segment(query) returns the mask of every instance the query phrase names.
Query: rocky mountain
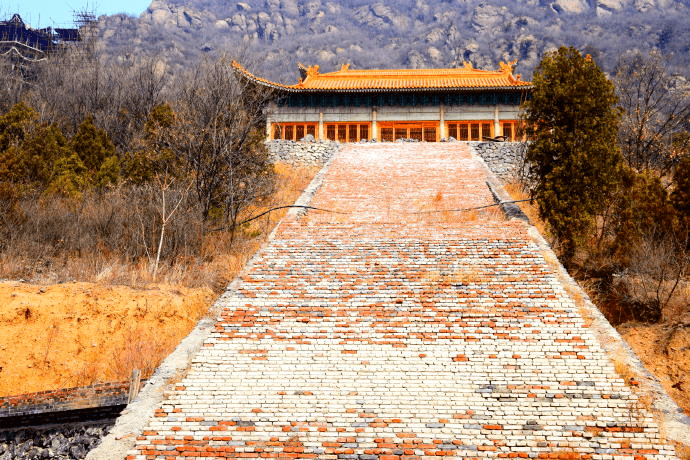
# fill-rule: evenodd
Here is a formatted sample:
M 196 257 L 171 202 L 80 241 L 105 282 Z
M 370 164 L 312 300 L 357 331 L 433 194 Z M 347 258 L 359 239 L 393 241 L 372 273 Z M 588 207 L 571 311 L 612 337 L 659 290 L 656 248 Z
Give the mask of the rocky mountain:
M 256 71 L 271 78 L 291 83 L 297 80 L 296 63 L 319 64 L 324 71 L 335 70 L 346 62 L 357 68 L 405 67 L 411 68 L 457 66 L 467 60 L 480 68 L 497 68 L 499 61 L 518 60 L 517 71 L 528 79 L 544 52 L 562 45 L 572 45 L 591 55 L 607 70 L 611 70 L 617 59 L 624 51 L 658 49 L 668 56 L 676 71 L 686 74 L 690 58 L 690 0 L 495 0 L 491 2 L 474 0 L 403 0 L 392 2 L 357 0 L 247 0 L 239 2 L 219 0 L 154 0 L 139 18 L 122 15 L 99 17 L 101 45 L 111 55 L 121 59 L 142 53 L 155 54 L 170 72 L 202 56 L 221 53 L 238 54 Z

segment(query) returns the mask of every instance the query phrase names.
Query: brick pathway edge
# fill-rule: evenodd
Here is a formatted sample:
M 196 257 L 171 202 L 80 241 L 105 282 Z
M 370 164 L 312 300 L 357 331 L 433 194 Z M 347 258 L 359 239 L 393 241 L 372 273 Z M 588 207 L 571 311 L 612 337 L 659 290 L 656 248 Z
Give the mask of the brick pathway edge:
M 242 270 L 210 308 L 206 316 L 200 320 L 192 331 L 180 343 L 175 349 L 161 364 L 133 402 L 128 405 L 118 418 L 115 425 L 97 447 L 88 453 L 85 460 L 101 460 L 124 459 L 129 451 L 134 447 L 136 438 L 153 417 L 155 409 L 161 404 L 167 392 L 172 390 L 175 383 L 183 378 L 190 366 L 193 358 L 210 335 L 223 308 L 225 298 L 232 295 L 233 289 L 240 282 L 242 274 L 250 270 L 255 259 L 261 251 L 260 247 Z M 333 159 L 332 157 L 320 170 L 294 204 L 301 206 L 308 206 L 312 198 L 321 185 Z M 304 211 L 297 208 L 291 208 L 283 219 L 292 219 Z M 275 236 L 276 229 L 281 225 L 279 221 L 262 246 L 268 245 Z
M 591 327 L 598 341 L 613 361 L 619 362 L 622 367 L 629 369 L 635 380 L 638 394 L 650 403 L 650 409 L 667 439 L 690 446 L 690 419 L 669 395 L 665 391 L 656 377 L 651 374 L 618 332 L 608 321 L 582 288 L 571 276 L 560 262 L 550 245 L 536 228 L 530 224 L 529 235 L 558 275 L 560 281 L 571 295 L 580 299 L 579 306 L 584 314 L 591 322 Z M 472 154 L 478 162 L 485 166 L 488 179 L 487 184 L 496 200 L 503 203 L 512 200 L 500 181 L 473 147 L 471 147 Z M 517 212 L 515 217 L 529 222 L 525 215 Z M 505 214 L 507 210 L 502 207 Z

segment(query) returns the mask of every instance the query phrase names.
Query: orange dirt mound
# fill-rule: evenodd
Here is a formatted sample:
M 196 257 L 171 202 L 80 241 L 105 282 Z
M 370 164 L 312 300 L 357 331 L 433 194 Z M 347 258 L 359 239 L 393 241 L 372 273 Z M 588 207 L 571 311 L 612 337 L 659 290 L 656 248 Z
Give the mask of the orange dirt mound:
M 19 394 L 67 387 L 87 385 L 97 382 L 127 379 L 134 368 L 141 369 L 146 378 L 207 311 L 216 296 L 209 288 L 193 289 L 163 285 L 151 285 L 141 289 L 90 283 L 73 283 L 44 286 L 13 282 L 0 282 L 0 395 Z
M 629 344 L 648 370 L 657 377 L 666 391 L 686 413 L 690 416 L 690 322 L 679 321 L 668 323 L 652 324 L 626 323 L 616 327 L 625 341 Z

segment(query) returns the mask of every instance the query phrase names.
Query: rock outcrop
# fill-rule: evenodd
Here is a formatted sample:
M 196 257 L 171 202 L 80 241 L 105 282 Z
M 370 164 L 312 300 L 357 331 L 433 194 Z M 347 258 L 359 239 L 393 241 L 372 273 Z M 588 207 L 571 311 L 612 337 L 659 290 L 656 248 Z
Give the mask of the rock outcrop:
M 516 71 L 528 78 L 544 53 L 560 45 L 572 45 L 598 57 L 606 70 L 610 70 L 619 56 L 627 50 L 636 49 L 647 50 L 657 48 L 673 57 L 673 66 L 682 72 L 690 65 L 690 55 L 684 47 L 690 40 L 690 29 L 677 20 L 690 14 L 690 6 L 683 0 L 558 0 L 483 3 L 475 0 L 404 0 L 391 5 L 384 2 L 305 0 L 248 0 L 228 3 L 211 0 L 154 0 L 138 19 L 121 15 L 100 17 L 101 36 L 104 48 L 112 55 L 144 52 L 155 53 L 166 61 L 168 71 L 172 72 L 207 53 L 241 53 L 261 57 L 261 73 L 273 79 L 294 82 L 297 75 L 286 69 L 294 69 L 297 62 L 320 65 L 323 70 L 337 69 L 345 62 L 359 68 L 460 66 L 467 60 L 479 68 L 496 68 L 499 61 L 519 60 Z

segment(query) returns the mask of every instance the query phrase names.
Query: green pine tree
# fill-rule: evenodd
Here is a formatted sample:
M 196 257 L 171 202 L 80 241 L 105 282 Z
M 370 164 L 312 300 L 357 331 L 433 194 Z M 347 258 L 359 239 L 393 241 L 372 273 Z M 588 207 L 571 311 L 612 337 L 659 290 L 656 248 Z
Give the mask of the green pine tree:
M 10 146 L 15 145 L 22 141 L 26 133 L 28 124 L 36 120 L 37 116 L 35 111 L 22 102 L 14 105 L 10 111 L 0 117 L 0 152 L 7 150 Z
M 20 146 L 17 158 L 18 162 L 17 175 L 19 180 L 47 185 L 51 178 L 55 163 L 62 158 L 68 157 L 73 153 L 69 147 L 68 141 L 57 126 L 58 125 L 48 125 L 36 126 L 26 137 Z
M 528 136 L 533 139 L 525 156 L 535 183 L 530 195 L 537 201 L 541 217 L 546 220 L 560 247 L 563 261 L 567 265 L 572 261 L 578 246 L 593 224 L 604 203 L 603 199 L 615 186 L 618 180 L 622 159 L 616 140 L 620 113 L 615 107 L 616 99 L 613 85 L 589 56 L 584 57 L 575 49 L 562 47 L 557 51 L 546 55 L 534 73 L 531 99 L 526 102 L 524 119 Z
M 71 141 L 72 148 L 77 154 L 84 165 L 90 172 L 96 172 L 100 170 L 101 166 L 106 159 L 116 154 L 115 147 L 108 137 L 104 130 L 98 128 L 94 125 L 92 116 L 87 116 L 80 125 Z
M 83 189 L 86 187 L 88 170 L 83 163 L 77 154 L 73 153 L 71 156 L 62 158 L 56 162 L 51 181 L 48 187 L 48 192 L 61 195 L 72 198 L 79 198 Z
M 669 199 L 676 210 L 678 214 L 680 222 L 685 230 L 690 230 L 690 157 L 684 157 L 677 166 L 673 178 L 674 188 Z

